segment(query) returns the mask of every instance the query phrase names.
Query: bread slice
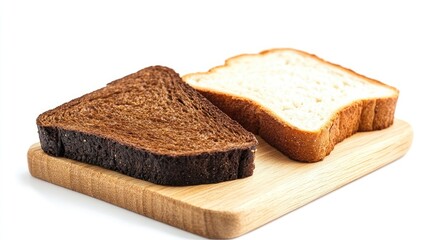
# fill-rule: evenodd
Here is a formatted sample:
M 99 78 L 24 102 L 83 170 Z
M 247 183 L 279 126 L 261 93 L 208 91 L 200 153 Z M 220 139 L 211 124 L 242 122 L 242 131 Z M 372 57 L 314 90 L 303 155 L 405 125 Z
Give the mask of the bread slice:
M 85 95 L 39 115 L 37 121 L 41 146 L 44 151 L 51 155 L 64 157 L 104 167 L 130 176 L 165 185 L 188 185 L 213 183 L 251 176 L 254 168 L 254 159 L 257 142 L 256 137 L 221 111 L 181 79 L 179 75 L 169 68 L 158 66 L 149 67 L 110 83 L 105 87 Z
M 395 108 L 399 92 L 397 89 L 361 75 L 337 65 L 325 61 L 313 55 L 293 49 L 272 49 L 256 54 L 244 54 L 226 60 L 225 65 L 216 67 L 207 72 L 184 75 L 184 80 L 199 91 L 222 110 L 253 133 L 258 134 L 270 144 L 277 148 L 286 155 L 293 159 L 306 162 L 315 162 L 321 160 L 331 152 L 336 144 L 354 133 L 358 131 L 369 131 L 386 128 L 393 123 Z

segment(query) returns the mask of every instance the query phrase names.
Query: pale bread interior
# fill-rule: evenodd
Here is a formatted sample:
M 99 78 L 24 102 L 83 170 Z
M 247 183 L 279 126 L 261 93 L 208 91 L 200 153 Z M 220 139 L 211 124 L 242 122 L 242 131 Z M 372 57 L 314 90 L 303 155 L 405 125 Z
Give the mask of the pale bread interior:
M 208 73 L 191 74 L 184 78 L 192 86 L 198 89 L 205 89 L 242 97 L 252 100 L 270 111 L 278 117 L 293 126 L 306 131 L 316 131 L 325 125 L 337 111 L 353 102 L 368 99 L 390 97 L 396 94 L 395 89 L 329 64 L 318 59 L 300 54 L 294 51 L 272 51 L 265 54 L 244 55 L 228 60 L 227 65 L 213 69 Z

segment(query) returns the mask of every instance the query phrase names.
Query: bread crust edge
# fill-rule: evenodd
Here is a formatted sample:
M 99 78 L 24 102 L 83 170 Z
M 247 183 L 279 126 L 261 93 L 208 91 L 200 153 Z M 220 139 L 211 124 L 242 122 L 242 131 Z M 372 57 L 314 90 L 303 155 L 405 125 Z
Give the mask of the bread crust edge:
M 48 154 L 57 157 L 64 157 L 86 163 L 95 165 L 133 177 L 161 185 L 180 186 L 215 183 L 243 178 L 251 176 L 255 167 L 254 162 L 256 146 L 252 146 L 228 150 L 221 152 L 205 152 L 194 155 L 186 156 L 174 156 L 155 153 L 118 142 L 112 139 L 104 138 L 96 135 L 75 131 L 68 130 L 56 127 L 38 126 L 39 137 L 42 150 Z

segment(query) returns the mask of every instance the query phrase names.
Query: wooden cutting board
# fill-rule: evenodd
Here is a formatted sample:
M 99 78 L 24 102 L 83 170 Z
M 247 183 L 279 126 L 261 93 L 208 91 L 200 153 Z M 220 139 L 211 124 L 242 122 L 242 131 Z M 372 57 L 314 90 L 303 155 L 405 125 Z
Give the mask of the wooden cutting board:
M 256 167 L 253 177 L 215 184 L 180 187 L 163 186 L 132 178 L 109 170 L 67 159 L 49 156 L 42 151 L 39 144 L 32 145 L 28 152 L 28 164 L 30 172 L 33 176 L 49 182 L 102 200 L 196 234 L 211 238 L 230 238 L 239 236 L 310 202 L 403 156 L 411 145 L 413 133 L 410 124 L 396 119 L 394 125 L 387 129 L 373 132 L 358 133 L 337 145 L 332 153 L 321 162 L 309 164 L 291 161 L 260 138 L 256 159 Z

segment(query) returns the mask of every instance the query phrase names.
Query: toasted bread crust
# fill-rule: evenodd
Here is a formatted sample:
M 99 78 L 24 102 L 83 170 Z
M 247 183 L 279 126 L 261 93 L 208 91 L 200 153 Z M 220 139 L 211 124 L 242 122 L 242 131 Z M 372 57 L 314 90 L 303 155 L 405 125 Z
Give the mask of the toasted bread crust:
M 268 109 L 256 102 L 243 97 L 227 94 L 209 89 L 194 87 L 223 111 L 243 125 L 247 129 L 252 132 L 259 135 L 267 142 L 292 159 L 304 162 L 316 162 L 321 160 L 328 155 L 333 150 L 335 145 L 358 131 L 371 131 L 386 128 L 393 124 L 395 110 L 399 92 L 396 88 L 384 84 L 378 81 L 356 73 L 339 65 L 328 62 L 314 55 L 293 49 L 272 49 L 258 53 L 262 55 L 277 51 L 293 51 L 297 53 L 317 60 L 323 64 L 329 65 L 340 69 L 365 80 L 393 89 L 397 93 L 390 98 L 368 99 L 354 102 L 337 111 L 333 116 L 322 128 L 315 131 L 304 131 L 293 126 L 279 118 Z M 245 57 L 252 54 L 243 54 L 231 58 L 225 61 L 225 65 L 215 67 L 209 70 L 206 74 L 216 71 L 217 68 L 221 68 L 229 66 L 231 61 L 237 58 Z M 182 77 L 185 80 L 195 74 L 189 74 Z M 198 75 L 203 73 L 194 73 Z
M 95 165 L 121 173 L 126 175 L 158 184 L 176 186 L 180 186 L 201 184 L 214 183 L 248 177 L 253 174 L 254 167 L 254 154 L 256 147 L 239 148 L 221 152 L 210 152 L 187 156 L 180 156 L 162 155 L 121 143 L 112 139 L 107 139 L 96 135 L 59 128 L 38 126 L 38 129 L 42 150 L 50 155 L 64 157 Z

